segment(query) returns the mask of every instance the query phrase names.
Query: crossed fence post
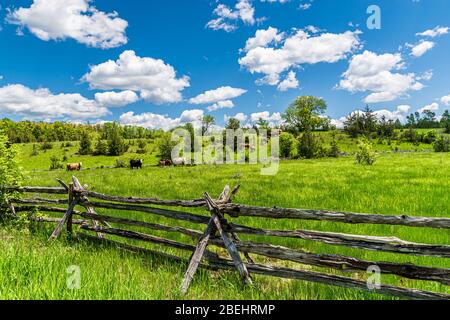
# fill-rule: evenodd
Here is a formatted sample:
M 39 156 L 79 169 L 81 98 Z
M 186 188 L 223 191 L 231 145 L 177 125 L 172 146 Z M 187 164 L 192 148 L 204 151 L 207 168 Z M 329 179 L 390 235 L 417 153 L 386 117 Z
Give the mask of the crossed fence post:
M 233 240 L 238 241 L 238 237 L 233 232 L 231 239 L 227 233 L 227 223 L 216 202 L 210 197 L 208 193 L 204 194 L 206 203 L 211 214 L 211 218 L 204 233 L 199 240 L 184 277 L 181 288 L 181 292 L 183 295 L 187 293 L 191 282 L 198 268 L 210 239 L 216 231 L 219 233 L 229 254 L 233 260 L 234 265 L 240 274 L 240 275 L 245 285 L 251 285 L 252 281 L 249 273 L 241 258 L 236 246 Z M 238 187 L 231 193 L 229 186 L 226 186 L 219 198 L 219 203 L 225 203 L 229 202 L 233 194 L 237 192 Z M 250 262 L 253 263 L 249 255 L 245 255 Z

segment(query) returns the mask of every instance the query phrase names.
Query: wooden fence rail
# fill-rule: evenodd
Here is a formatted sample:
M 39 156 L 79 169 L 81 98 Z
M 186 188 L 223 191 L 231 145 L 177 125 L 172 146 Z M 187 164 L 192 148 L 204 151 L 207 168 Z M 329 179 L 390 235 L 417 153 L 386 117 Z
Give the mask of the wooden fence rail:
M 433 281 L 445 286 L 450 286 L 450 269 L 402 263 L 371 261 L 333 254 L 318 254 L 268 243 L 240 240 L 237 234 L 290 238 L 374 251 L 389 252 L 398 254 L 450 258 L 450 246 L 409 242 L 393 237 L 368 236 L 309 230 L 278 230 L 257 228 L 229 222 L 224 215 L 237 218 L 242 216 L 271 219 L 291 219 L 310 220 L 356 224 L 379 224 L 399 226 L 450 229 L 450 218 L 413 217 L 405 215 L 383 215 L 317 210 L 291 209 L 275 207 L 267 208 L 231 203 L 239 187 L 232 190 L 227 186 L 217 200 L 205 193 L 203 198 L 191 200 L 163 200 L 155 198 L 148 198 L 113 196 L 86 190 L 75 176 L 69 185 L 58 179 L 61 187 L 39 187 L 1 188 L 9 192 L 15 191 L 25 194 L 67 195 L 64 199 L 59 198 L 27 197 L 9 200 L 9 205 L 13 213 L 28 212 L 31 220 L 41 223 L 57 224 L 49 240 L 55 240 L 66 226 L 68 234 L 118 247 L 129 251 L 152 254 L 182 262 L 189 262 L 184 258 L 117 241 L 110 237 L 135 242 L 145 242 L 188 252 L 192 254 L 181 288 L 181 293 L 186 293 L 198 268 L 216 269 L 236 269 L 245 284 L 252 284 L 250 274 L 257 274 L 309 281 L 414 299 L 450 299 L 447 294 L 382 285 L 375 289 L 369 287 L 365 281 L 320 272 L 300 270 L 277 266 L 267 266 L 255 263 L 251 254 L 264 261 L 264 257 L 348 273 L 365 272 L 371 267 L 377 266 L 382 274 L 389 274 L 414 280 Z M 190 227 L 169 225 L 133 219 L 118 215 L 129 211 L 142 213 L 149 217 L 158 216 L 206 228 L 203 232 Z M 128 229 L 119 226 L 126 226 L 169 233 L 181 234 L 192 240 L 187 243 Z M 208 245 L 227 249 L 231 261 L 208 249 Z M 206 208 L 208 216 L 184 211 L 180 208 L 201 210 Z M 106 209 L 116 212 L 115 216 L 98 214 L 97 209 Z M 34 211 L 52 213 L 52 217 L 33 216 Z M 73 225 L 79 226 L 74 234 Z M 89 235 L 91 231 L 97 236 Z

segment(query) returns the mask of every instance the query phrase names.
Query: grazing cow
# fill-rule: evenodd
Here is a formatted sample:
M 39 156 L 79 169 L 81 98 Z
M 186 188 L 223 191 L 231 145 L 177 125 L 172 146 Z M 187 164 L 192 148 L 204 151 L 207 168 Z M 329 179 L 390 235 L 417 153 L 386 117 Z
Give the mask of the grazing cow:
M 172 164 L 173 163 L 169 160 L 161 160 L 159 163 L 160 167 L 171 166 Z
M 67 171 L 80 171 L 82 167 L 82 162 L 78 163 L 71 163 L 67 164 Z
M 137 160 L 130 160 L 130 166 L 133 171 L 134 168 L 141 169 L 142 169 L 143 165 L 143 160 L 141 159 Z
M 187 159 L 179 157 L 181 158 L 177 158 L 171 159 L 174 161 L 172 161 L 174 166 L 184 166 L 186 164 L 186 160 Z

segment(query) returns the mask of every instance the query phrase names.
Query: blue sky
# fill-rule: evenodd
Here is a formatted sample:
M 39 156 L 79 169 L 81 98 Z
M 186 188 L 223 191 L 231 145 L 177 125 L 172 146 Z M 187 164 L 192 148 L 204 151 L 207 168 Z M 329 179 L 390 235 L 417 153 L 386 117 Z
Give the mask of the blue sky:
M 275 123 L 281 119 L 279 115 L 298 95 L 312 95 L 323 97 L 329 105 L 327 115 L 339 124 L 339 119 L 354 110 L 363 108 L 367 102 L 380 115 L 403 120 L 406 114 L 419 110 L 430 109 L 439 114 L 450 107 L 450 32 L 450 2 L 446 0 L 333 1 L 329 0 L 193 0 L 145 1 L 69 0 L 65 1 L 53 0 L 0 0 L 2 21 L 0 39 L 3 48 L 0 52 L 0 116 L 15 119 L 86 121 L 94 122 L 116 120 L 129 124 L 168 128 L 190 121 L 195 121 L 203 114 L 212 114 L 221 126 L 228 116 L 236 116 L 247 124 L 261 117 Z M 381 10 L 381 29 L 370 30 L 367 26 L 367 7 L 377 4 Z

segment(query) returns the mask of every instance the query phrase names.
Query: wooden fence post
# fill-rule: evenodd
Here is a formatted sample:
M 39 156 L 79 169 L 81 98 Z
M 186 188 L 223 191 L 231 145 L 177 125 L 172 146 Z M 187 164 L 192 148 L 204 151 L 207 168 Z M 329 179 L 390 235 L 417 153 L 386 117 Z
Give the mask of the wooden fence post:
M 70 205 L 74 200 L 74 186 L 73 182 L 69 184 L 68 189 L 68 204 L 70 207 Z M 73 210 L 69 215 L 67 222 L 67 232 L 72 235 L 73 233 Z

